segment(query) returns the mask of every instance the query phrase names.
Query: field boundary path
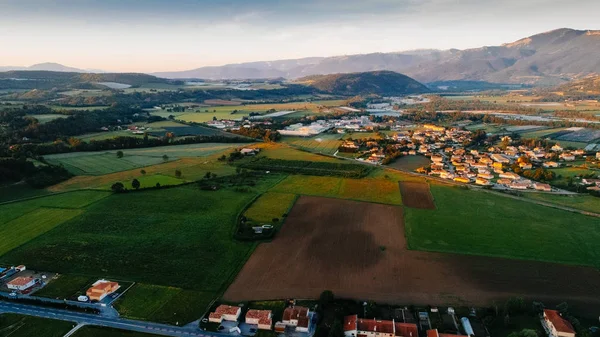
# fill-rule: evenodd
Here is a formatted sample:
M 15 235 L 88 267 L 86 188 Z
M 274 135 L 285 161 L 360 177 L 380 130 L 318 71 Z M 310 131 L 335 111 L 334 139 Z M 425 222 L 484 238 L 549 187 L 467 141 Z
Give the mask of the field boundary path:
M 109 318 L 91 314 L 74 312 L 66 310 L 41 307 L 33 305 L 6 302 L 0 301 L 0 313 L 11 313 L 65 321 L 77 323 L 79 325 L 90 325 L 120 329 L 158 335 L 179 337 L 184 336 L 213 337 L 222 336 L 222 334 L 213 333 L 201 330 L 198 326 L 187 326 L 181 327 L 163 324 L 141 321 L 119 318 Z

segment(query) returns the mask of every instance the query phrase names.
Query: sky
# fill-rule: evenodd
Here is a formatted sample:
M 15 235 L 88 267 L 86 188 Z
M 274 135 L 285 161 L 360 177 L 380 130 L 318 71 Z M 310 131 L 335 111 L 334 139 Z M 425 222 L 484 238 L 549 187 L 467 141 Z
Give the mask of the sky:
M 423 49 L 463 49 L 507 43 L 538 33 L 563 27 L 600 30 L 600 0 L 281 0 L 0 0 L 0 66 L 25 66 L 45 62 L 55 62 L 77 68 L 113 71 L 151 72 L 184 70 L 233 63 L 296 58 L 314 56 L 330 56 Z

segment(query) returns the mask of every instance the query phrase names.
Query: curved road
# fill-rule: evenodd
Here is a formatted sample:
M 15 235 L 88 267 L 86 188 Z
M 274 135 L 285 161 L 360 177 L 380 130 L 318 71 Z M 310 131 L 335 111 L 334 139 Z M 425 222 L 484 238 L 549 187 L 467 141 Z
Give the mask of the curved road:
M 145 333 L 159 335 L 180 337 L 178 336 L 219 337 L 224 335 L 201 330 L 198 326 L 187 326 L 181 327 L 164 324 L 140 321 L 118 318 L 110 318 L 97 315 L 43 307 L 31 305 L 5 302 L 0 301 L 0 313 L 12 313 L 39 317 L 72 322 L 82 325 L 91 325 L 114 328 Z

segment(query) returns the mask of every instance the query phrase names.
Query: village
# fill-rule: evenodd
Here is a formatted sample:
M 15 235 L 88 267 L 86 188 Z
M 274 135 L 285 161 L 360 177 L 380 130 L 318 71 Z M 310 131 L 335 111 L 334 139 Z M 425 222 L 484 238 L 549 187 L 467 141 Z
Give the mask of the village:
M 379 139 L 357 140 L 348 139 L 338 148 L 341 153 L 356 153 L 356 160 L 378 165 L 387 164 L 393 160 L 402 156 L 423 156 L 429 158 L 430 165 L 418 168 L 416 172 L 463 184 L 472 184 L 496 189 L 531 190 L 550 192 L 557 190 L 549 184 L 525 177 L 525 172 L 540 169 L 542 174 L 548 169 L 563 167 L 577 160 L 585 160 L 588 156 L 594 161 L 600 161 L 600 152 L 587 152 L 583 149 L 568 150 L 563 148 L 557 143 L 548 150 L 542 147 L 529 147 L 525 145 L 513 145 L 513 140 L 508 136 L 501 137 L 499 144 L 478 144 L 473 140 L 474 132 L 429 124 L 424 124 L 422 128 L 397 132 Z M 589 191 L 600 191 L 600 179 L 592 178 L 584 178 L 581 182 Z M 542 175 L 539 180 L 551 180 Z

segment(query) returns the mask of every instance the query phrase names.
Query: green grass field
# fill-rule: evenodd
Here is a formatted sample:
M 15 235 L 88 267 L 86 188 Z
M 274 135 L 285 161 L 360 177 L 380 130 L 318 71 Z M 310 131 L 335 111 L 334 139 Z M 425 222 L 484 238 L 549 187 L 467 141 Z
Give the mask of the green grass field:
M 480 191 L 465 190 L 455 187 L 433 185 L 431 189 L 437 206 L 437 210 L 405 209 L 406 233 L 410 249 L 503 257 L 595 266 L 599 267 L 600 247 L 596 244 L 600 239 L 600 221 L 595 218 L 533 204 L 524 205 L 522 201 Z
M 408 171 L 413 171 L 419 168 L 428 166 L 432 163 L 427 157 L 419 155 L 410 155 L 408 156 L 404 156 L 397 159 L 389 165 L 390 167 L 401 170 Z
M 87 276 L 71 275 L 59 275 L 58 278 L 51 281 L 46 286 L 35 293 L 36 296 L 39 296 L 51 298 L 65 299 L 73 296 L 82 290 L 86 286 L 95 280 Z
M 541 193 L 523 193 L 522 196 L 529 199 L 552 203 L 591 212 L 600 213 L 600 198 L 594 197 L 590 195 L 561 195 Z
M 47 158 L 48 162 L 55 164 L 62 165 L 70 172 L 76 175 L 101 175 L 115 172 L 124 171 L 147 166 L 158 164 L 164 161 L 160 156 L 138 156 L 127 153 L 121 158 L 117 158 L 116 154 L 107 152 L 89 153 L 69 153 L 70 156 L 64 155 L 52 155 Z M 177 158 L 169 158 L 172 160 Z
M 220 106 L 202 107 L 195 109 L 197 112 L 187 113 L 177 116 L 177 119 L 192 122 L 202 123 L 210 121 L 215 117 L 220 120 L 223 119 L 240 119 L 243 117 L 247 117 L 252 112 L 266 113 L 269 110 L 273 109 L 280 111 L 292 110 L 318 112 L 320 106 L 331 107 L 339 106 L 345 103 L 343 100 L 324 100 L 326 101 L 304 102 L 285 103 L 263 104 L 252 104 L 233 106 Z M 231 113 L 236 109 L 237 113 Z
M 24 183 L 19 183 L 17 184 L 8 185 L 0 187 L 0 203 L 21 199 L 47 195 L 51 193 L 50 191 L 43 189 L 35 189 Z
M 283 142 L 304 150 L 317 153 L 322 153 L 332 155 L 337 151 L 339 147 L 343 142 L 340 140 L 342 136 L 341 134 L 323 134 L 317 136 L 308 138 L 300 137 L 284 137 Z
M 0 205 L 0 238 L 0 256 L 21 245 L 49 231 L 59 225 L 77 216 L 83 212 L 80 208 L 82 208 L 109 195 L 109 193 L 94 191 L 81 191 L 76 192 L 47 196 L 20 202 L 11 203 Z
M 124 295 L 115 303 L 115 307 L 121 315 L 129 318 L 171 324 L 185 324 L 197 319 L 205 313 L 214 298 L 214 293 L 207 293 L 185 290 L 178 288 L 144 284 L 138 283 Z
M 40 124 L 43 124 L 56 119 L 60 118 L 64 118 L 68 117 L 67 115 L 57 114 L 38 114 L 36 115 L 27 115 L 27 117 L 31 117 L 37 119 Z
M 93 326 L 84 326 L 75 333 L 72 337 L 146 337 L 159 336 L 152 334 L 147 334 L 136 332 L 117 329 L 101 327 Z
M 531 139 L 545 138 L 545 137 L 554 133 L 562 131 L 566 129 L 567 128 L 555 128 L 553 129 L 548 129 L 529 132 L 522 133 L 521 136 L 522 138 Z
M 317 161 L 322 162 L 332 162 L 341 163 L 342 159 L 338 159 L 327 156 L 316 154 L 309 151 L 303 151 L 284 144 L 277 144 L 261 144 L 260 148 L 261 148 L 260 156 L 263 156 L 276 159 L 297 160 Z
M 94 140 L 98 141 L 103 140 L 112 139 L 116 137 L 130 137 L 143 138 L 143 135 L 136 135 L 129 131 L 125 130 L 117 130 L 115 131 L 97 132 L 85 134 L 77 137 L 79 139 L 83 141 L 88 142 Z M 153 137 L 150 134 L 149 137 Z
M 88 207 L 83 214 L 11 251 L 0 258 L 3 263 L 23 263 L 34 269 L 51 270 L 59 273 L 108 278 L 163 285 L 216 293 L 223 287 L 253 247 L 252 243 L 235 242 L 232 237 L 238 212 L 255 196 L 270 187 L 275 182 L 266 178 L 254 188 L 256 192 L 242 193 L 227 189 L 216 191 L 202 191 L 191 185 L 172 189 L 146 191 L 138 193 L 114 194 Z
M 204 157 L 225 151 L 230 148 L 241 147 L 246 144 L 235 144 L 206 143 L 202 144 L 193 144 L 122 150 L 125 155 L 121 158 L 117 158 L 116 151 L 100 152 L 79 152 L 51 155 L 44 157 L 50 162 L 56 164 L 61 164 L 72 173 L 76 175 L 102 175 L 156 165 L 164 162 L 163 155 L 167 155 L 169 160 L 174 160 L 180 157 Z
M 5 337 L 62 337 L 76 325 L 70 322 L 21 315 L 4 313 L 0 315 L 0 336 Z
M 244 214 L 249 220 L 261 223 L 271 223 L 273 218 L 283 219 L 283 215 L 287 213 L 293 205 L 297 197 L 295 194 L 268 192 L 258 198 Z
M 397 180 L 390 177 L 389 179 L 382 177 L 377 178 L 351 179 L 335 177 L 323 177 L 309 176 L 291 175 L 271 189 L 272 192 L 289 193 L 304 195 L 319 196 L 354 200 L 397 205 L 401 205 L 402 203 Z
M 160 174 L 155 174 L 153 175 L 142 175 L 137 178 L 140 183 L 140 188 L 145 188 L 156 187 L 157 183 L 161 186 L 170 186 L 183 184 L 187 181 L 173 177 Z M 133 189 L 132 185 L 132 180 L 127 180 L 123 181 L 118 181 L 124 184 L 125 188 L 129 189 Z M 107 184 L 99 188 L 107 190 L 111 190 L 111 187 L 116 181 Z

